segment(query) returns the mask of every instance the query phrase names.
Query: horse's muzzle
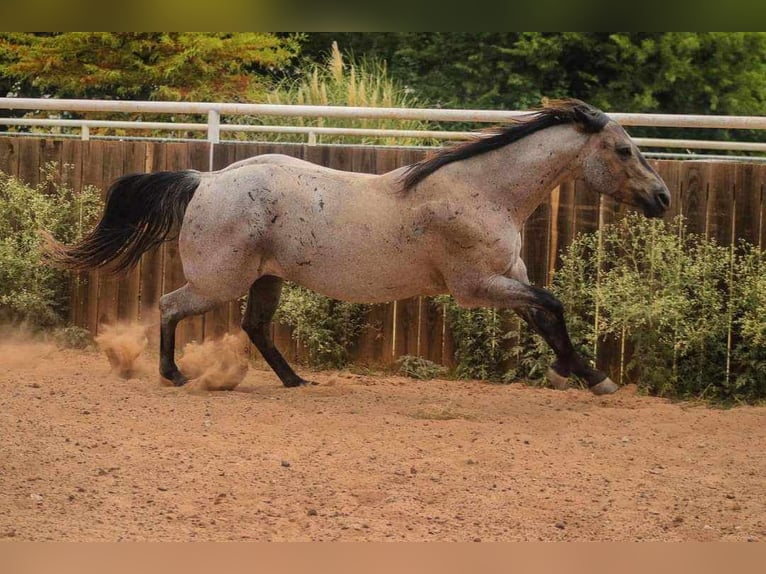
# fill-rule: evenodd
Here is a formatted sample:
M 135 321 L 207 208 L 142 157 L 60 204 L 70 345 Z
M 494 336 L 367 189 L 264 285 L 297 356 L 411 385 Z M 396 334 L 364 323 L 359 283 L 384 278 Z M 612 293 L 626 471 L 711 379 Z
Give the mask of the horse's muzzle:
M 669 208 L 671 204 L 671 197 L 669 191 L 663 184 L 655 187 L 652 191 L 650 198 L 642 198 L 641 204 L 646 217 L 653 218 L 657 218 L 662 217 Z

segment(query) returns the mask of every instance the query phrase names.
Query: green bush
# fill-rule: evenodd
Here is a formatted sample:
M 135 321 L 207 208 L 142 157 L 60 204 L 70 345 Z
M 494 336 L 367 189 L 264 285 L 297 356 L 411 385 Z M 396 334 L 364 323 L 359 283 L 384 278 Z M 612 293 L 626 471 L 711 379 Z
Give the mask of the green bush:
M 764 293 L 765 254 L 749 245 L 725 247 L 710 239 L 688 233 L 681 218 L 669 223 L 633 215 L 599 232 L 579 236 L 565 254 L 563 267 L 556 272 L 552 289 L 564 303 L 573 337 L 586 348 L 593 348 L 609 339 L 621 342 L 618 375 L 622 383 L 635 382 L 643 391 L 662 396 L 707 398 L 724 401 L 753 400 L 766 395 L 766 353 L 764 345 L 766 330 L 766 297 Z
M 280 305 L 275 317 L 276 321 L 291 326 L 293 337 L 305 345 L 308 351 L 308 361 L 310 365 L 325 368 L 338 368 L 347 364 L 351 347 L 366 326 L 366 316 L 369 309 L 368 305 L 344 302 L 331 299 L 289 282 L 285 282 Z
M 100 213 L 101 203 L 97 190 L 88 187 L 78 193 L 58 183 L 56 165 L 48 164 L 42 170 L 41 183 L 35 186 L 26 185 L 16 178 L 0 172 L 0 322 L 24 322 L 33 328 L 50 326 L 62 323 L 68 312 L 70 297 L 69 273 L 41 264 L 41 240 L 37 231 L 44 228 L 66 244 L 81 238 L 83 231 L 88 229 Z
M 642 391 L 656 395 L 680 398 L 704 398 L 721 402 L 755 401 L 766 397 L 766 253 L 746 244 L 729 247 L 720 246 L 713 240 L 687 233 L 682 219 L 669 223 L 633 215 L 594 233 L 580 234 L 562 255 L 562 267 L 556 271 L 550 288 L 563 303 L 569 332 L 574 344 L 591 363 L 607 346 L 618 355 L 612 376 L 621 383 L 636 383 Z M 459 308 L 450 297 L 443 297 L 455 342 L 455 374 L 460 377 L 480 378 L 504 382 L 521 379 L 540 384 L 554 356 L 542 339 L 506 311 Z
M 443 366 L 421 357 L 407 355 L 403 355 L 396 360 L 399 368 L 399 373 L 411 378 L 422 380 L 428 380 L 445 376 L 448 370 Z

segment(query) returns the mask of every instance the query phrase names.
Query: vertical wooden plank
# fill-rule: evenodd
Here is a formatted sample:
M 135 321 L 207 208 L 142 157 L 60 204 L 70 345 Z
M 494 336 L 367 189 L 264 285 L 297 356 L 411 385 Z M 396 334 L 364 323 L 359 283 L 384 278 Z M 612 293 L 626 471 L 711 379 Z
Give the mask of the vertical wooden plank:
M 755 187 L 760 190 L 760 206 L 758 218 L 759 222 L 758 225 L 758 239 L 757 244 L 762 249 L 766 249 L 766 165 L 761 164 L 757 166 L 755 182 L 756 181 Z M 757 194 L 757 190 L 753 193 Z
M 709 188 L 706 217 L 707 225 L 706 233 L 709 238 L 713 238 L 721 245 L 730 245 L 732 241 L 732 221 L 734 198 L 735 176 L 735 164 L 728 162 L 722 162 L 711 166 L 711 176 Z
M 706 230 L 706 219 L 709 176 L 709 165 L 702 162 L 687 161 L 682 164 L 679 176 L 682 193 L 680 204 L 680 209 L 685 219 L 687 230 L 691 233 L 704 235 Z
M 570 238 L 570 243 L 578 234 L 595 232 L 598 229 L 600 216 L 600 198 L 598 193 L 587 186 L 583 180 L 575 180 L 574 185 L 575 190 L 573 211 L 572 234 Z M 562 249 L 568 247 L 568 243 L 566 246 L 562 245 Z
M 382 335 L 380 341 L 381 347 L 380 360 L 383 365 L 389 365 L 394 361 L 395 325 L 397 306 L 395 302 L 382 304 Z
M 401 356 L 406 355 L 412 355 L 414 356 L 418 354 L 418 337 L 419 325 L 418 300 L 416 297 L 397 301 L 395 321 L 396 321 L 395 329 L 396 335 L 393 346 L 393 359 L 396 360 Z
M 743 240 L 752 245 L 757 245 L 759 238 L 759 221 L 761 197 L 760 183 L 757 178 L 757 165 L 750 163 L 738 163 L 735 167 L 735 180 L 734 184 L 735 196 L 734 232 L 737 241 Z
M 18 174 L 19 164 L 19 138 L 5 137 L 0 140 L 0 170 L 6 174 L 11 176 L 15 176 Z
M 63 140 L 61 150 L 61 184 L 77 192 L 82 189 L 82 160 L 83 142 L 80 140 Z
M 33 137 L 25 137 L 20 139 L 19 144 L 19 150 L 20 158 L 18 166 L 18 176 L 20 180 L 33 187 L 39 183 L 40 179 L 40 156 L 41 140 Z
M 671 205 L 664 217 L 665 221 L 670 222 L 681 213 L 680 189 L 681 185 L 681 162 L 673 160 L 653 160 L 649 162 L 655 169 L 665 183 L 671 195 Z
M 420 342 L 419 355 L 429 360 L 438 364 L 442 364 L 443 358 L 443 319 L 442 306 L 429 297 L 420 297 L 420 314 L 419 331 Z
M 376 173 L 377 168 L 376 163 L 376 149 L 369 147 L 365 148 L 356 148 L 352 150 L 351 163 L 350 167 L 351 171 L 358 173 L 363 173 L 372 174 Z
M 384 352 L 383 345 L 383 327 L 386 316 L 386 312 L 385 305 L 376 304 L 372 306 L 366 317 L 365 327 L 359 338 L 355 347 L 352 351 L 352 362 L 368 366 L 382 364 Z
M 50 139 L 39 139 L 39 162 L 38 171 L 40 184 L 48 180 L 45 190 L 48 194 L 56 194 L 55 184 L 61 185 L 62 179 L 62 141 Z

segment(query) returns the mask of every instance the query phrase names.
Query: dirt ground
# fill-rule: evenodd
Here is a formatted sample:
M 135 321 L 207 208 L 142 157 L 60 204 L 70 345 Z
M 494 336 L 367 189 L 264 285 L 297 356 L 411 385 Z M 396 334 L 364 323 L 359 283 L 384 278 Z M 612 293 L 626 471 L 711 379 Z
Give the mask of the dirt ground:
M 331 372 L 307 373 L 316 386 L 283 389 L 272 372 L 252 366 L 241 384 L 232 391 L 207 391 L 193 385 L 180 389 L 163 386 L 151 369 L 126 381 L 113 374 L 103 353 L 59 350 L 50 345 L 0 342 L 0 540 L 147 540 L 319 540 L 500 541 L 523 540 L 766 540 L 766 407 L 746 407 L 724 410 L 639 396 L 629 386 L 610 397 L 595 397 L 583 390 L 555 391 L 515 384 L 503 386 L 474 381 L 417 381 L 400 377 Z

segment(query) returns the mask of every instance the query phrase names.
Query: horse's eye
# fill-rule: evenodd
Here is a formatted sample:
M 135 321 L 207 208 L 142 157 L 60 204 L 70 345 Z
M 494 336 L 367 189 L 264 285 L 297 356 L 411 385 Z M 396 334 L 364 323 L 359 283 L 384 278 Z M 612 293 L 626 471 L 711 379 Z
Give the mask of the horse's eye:
M 624 159 L 630 158 L 632 154 L 632 151 L 630 146 L 621 146 L 617 148 L 616 147 L 616 151 L 619 156 Z

